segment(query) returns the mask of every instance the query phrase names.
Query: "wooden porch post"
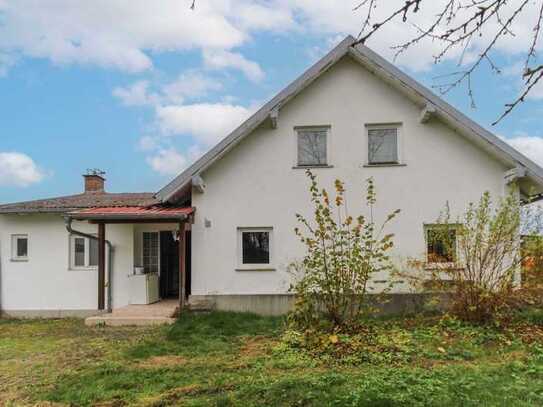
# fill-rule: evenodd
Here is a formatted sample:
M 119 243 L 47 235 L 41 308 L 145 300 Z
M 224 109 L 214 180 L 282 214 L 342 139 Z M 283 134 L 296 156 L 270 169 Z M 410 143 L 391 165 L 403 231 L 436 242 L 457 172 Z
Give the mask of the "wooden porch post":
M 105 243 L 106 245 L 105 236 L 105 223 L 102 222 L 98 224 L 98 310 L 105 310 L 105 272 L 106 254 Z
M 185 297 L 186 293 L 185 280 L 185 263 L 186 259 L 185 240 L 185 222 L 180 222 L 179 225 L 179 281 L 179 311 L 182 312 L 185 308 Z

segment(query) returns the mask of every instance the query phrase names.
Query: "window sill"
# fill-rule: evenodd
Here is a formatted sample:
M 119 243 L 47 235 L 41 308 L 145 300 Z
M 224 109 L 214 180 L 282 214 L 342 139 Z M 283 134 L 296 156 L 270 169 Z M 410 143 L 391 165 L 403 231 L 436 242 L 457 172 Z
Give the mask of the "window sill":
M 335 166 L 331 165 L 305 165 L 299 166 L 301 165 L 296 165 L 291 168 L 293 169 L 313 169 L 328 168 L 332 168 Z
M 464 268 L 463 267 L 454 263 L 427 263 L 423 266 L 425 270 L 461 270 Z
M 99 268 L 97 267 L 75 267 L 71 266 L 69 269 L 69 271 L 95 271 Z
M 235 271 L 242 272 L 250 271 L 248 272 L 255 271 L 259 272 L 262 271 L 276 271 L 276 268 L 271 266 L 264 266 L 260 267 L 256 266 L 252 266 L 250 267 L 239 267 L 235 269 Z
M 365 168 L 382 167 L 404 167 L 408 165 L 404 163 L 390 163 L 388 164 L 365 164 L 361 167 Z
M 29 261 L 28 258 L 11 258 L 10 261 L 13 262 L 27 262 Z

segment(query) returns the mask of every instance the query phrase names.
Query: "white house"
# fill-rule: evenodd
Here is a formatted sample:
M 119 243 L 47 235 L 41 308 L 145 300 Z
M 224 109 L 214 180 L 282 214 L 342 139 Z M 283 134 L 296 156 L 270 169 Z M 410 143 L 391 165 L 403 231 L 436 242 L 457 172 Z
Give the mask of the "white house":
M 283 313 L 290 305 L 288 264 L 302 257 L 304 248 L 294 234 L 296 213 L 312 214 L 304 168 L 312 168 L 322 186 L 331 187 L 336 177 L 346 182 L 349 209 L 355 214 L 362 209 L 363 180 L 373 176 L 378 193 L 377 219 L 399 208 L 402 212 L 389 228 L 395 235 L 395 262 L 410 257 L 425 259 L 435 249 L 427 246 L 428 234 L 447 201 L 453 212 L 463 211 L 469 202 L 478 200 L 485 190 L 497 198 L 513 190 L 521 199 L 543 192 L 543 169 L 363 45 L 354 45 L 353 37 L 348 37 L 184 172 L 155 194 L 106 194 L 100 174 L 88 174 L 86 193 L 74 196 L 0 206 L 0 309 L 7 314 L 49 315 L 92 314 L 98 309 L 122 307 L 132 302 L 150 302 L 157 297 L 179 296 L 193 303 L 204 301 L 220 309 L 249 310 L 265 313 Z M 377 276 L 373 284 L 377 288 L 388 276 Z M 141 267 L 151 275 L 133 276 Z

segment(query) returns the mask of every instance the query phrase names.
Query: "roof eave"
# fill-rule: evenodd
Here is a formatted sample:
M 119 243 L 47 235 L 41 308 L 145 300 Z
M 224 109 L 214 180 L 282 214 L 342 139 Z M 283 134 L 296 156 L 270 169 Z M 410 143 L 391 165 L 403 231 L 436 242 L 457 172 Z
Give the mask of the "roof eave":
M 171 220 L 173 222 L 182 221 L 187 219 L 191 215 L 183 214 L 175 215 L 167 214 L 169 215 L 153 214 L 142 214 L 138 215 L 130 214 L 87 214 L 69 213 L 65 215 L 72 219 L 76 220 L 105 221 L 133 221 L 135 222 L 145 220 L 156 220 L 167 221 Z

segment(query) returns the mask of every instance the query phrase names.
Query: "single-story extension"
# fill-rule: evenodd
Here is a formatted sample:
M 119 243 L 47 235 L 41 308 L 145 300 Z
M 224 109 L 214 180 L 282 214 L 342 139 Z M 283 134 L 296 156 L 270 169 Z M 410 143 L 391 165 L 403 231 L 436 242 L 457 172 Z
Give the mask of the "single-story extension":
M 84 193 L 63 197 L 0 205 L 0 311 L 13 316 L 51 316 L 88 315 L 133 304 L 148 304 L 167 298 L 177 298 L 180 306 L 204 304 L 221 309 L 277 314 L 285 312 L 291 304 L 289 265 L 303 257 L 304 248 L 293 231 L 297 224 L 295 214 L 312 215 L 305 169 L 311 168 L 323 186 L 331 187 L 335 178 L 345 181 L 350 210 L 357 215 L 362 200 L 364 180 L 372 176 L 376 186 L 379 204 L 374 215 L 378 219 L 398 208 L 402 213 L 389 228 L 395 235 L 394 261 L 400 264 L 408 258 L 421 258 L 431 267 L 434 259 L 445 259 L 435 253 L 442 246 L 429 243 L 428 236 L 446 202 L 454 213 L 463 212 L 469 202 L 478 200 L 485 190 L 497 198 L 513 191 L 521 201 L 543 192 L 543 169 L 362 44 L 349 36 L 176 178 L 156 193 L 106 193 L 103 174 L 94 170 L 84 175 Z M 377 290 L 390 276 L 380 274 L 371 283 Z M 404 293 L 410 288 L 399 284 L 394 291 Z

